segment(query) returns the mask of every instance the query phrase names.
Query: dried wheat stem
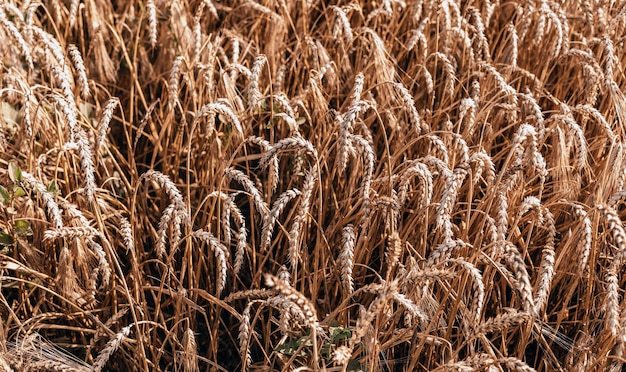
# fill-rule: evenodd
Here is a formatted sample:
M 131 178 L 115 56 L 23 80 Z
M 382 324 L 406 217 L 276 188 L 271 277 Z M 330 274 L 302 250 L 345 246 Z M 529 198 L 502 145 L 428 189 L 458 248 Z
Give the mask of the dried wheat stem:
M 361 185 L 363 199 L 362 202 L 362 219 L 365 220 L 368 218 L 370 213 L 371 187 L 374 171 L 375 154 L 372 145 L 363 137 L 359 135 L 353 135 L 351 138 L 358 152 L 363 156 L 364 166 L 364 173 Z

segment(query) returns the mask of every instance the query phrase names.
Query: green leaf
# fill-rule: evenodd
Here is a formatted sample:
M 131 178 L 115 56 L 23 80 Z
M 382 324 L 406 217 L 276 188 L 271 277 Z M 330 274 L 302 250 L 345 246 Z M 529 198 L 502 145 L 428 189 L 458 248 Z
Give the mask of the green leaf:
M 306 346 L 311 347 L 312 343 L 310 336 L 305 336 L 298 339 L 287 342 L 277 347 L 276 351 L 284 355 L 293 356 L 300 347 L 305 343 L 305 348 L 301 349 L 299 355 L 302 356 L 306 356 Z
M 331 343 L 336 343 L 334 342 L 349 339 L 352 335 L 352 333 L 350 329 L 342 327 L 330 327 L 329 329 L 330 333 L 330 337 Z
M 10 246 L 14 244 L 14 239 L 9 235 L 2 231 L 0 231 L 0 246 Z
M 11 200 L 11 196 L 8 192 L 4 187 L 0 185 L 0 195 L 3 199 L 3 203 L 6 204 L 10 202 Z
M 14 223 L 14 228 L 16 233 L 21 236 L 25 237 L 26 236 L 30 236 L 34 233 L 33 232 L 29 221 L 25 220 L 16 220 Z
M 22 180 L 22 173 L 19 167 L 13 162 L 9 162 L 8 169 L 9 176 L 12 182 L 16 183 Z
M 25 190 L 21 187 L 19 186 L 15 186 L 13 189 L 13 197 L 18 198 L 16 197 L 20 197 L 26 195 L 26 194 Z
M 47 191 L 50 192 L 52 194 L 56 194 L 60 191 L 59 190 L 58 186 L 55 180 L 53 179 L 49 186 L 48 184 Z

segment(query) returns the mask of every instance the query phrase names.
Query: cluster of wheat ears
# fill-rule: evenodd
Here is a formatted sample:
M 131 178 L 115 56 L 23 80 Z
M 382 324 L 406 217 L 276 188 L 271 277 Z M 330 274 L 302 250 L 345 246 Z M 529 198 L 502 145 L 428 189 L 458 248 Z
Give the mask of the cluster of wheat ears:
M 4 0 L 0 5 L 0 358 L 1 371 L 273 371 L 471 371 L 622 370 L 626 355 L 626 233 L 623 221 L 626 216 L 625 0 L 450 0 L 436 1 L 216 0 Z

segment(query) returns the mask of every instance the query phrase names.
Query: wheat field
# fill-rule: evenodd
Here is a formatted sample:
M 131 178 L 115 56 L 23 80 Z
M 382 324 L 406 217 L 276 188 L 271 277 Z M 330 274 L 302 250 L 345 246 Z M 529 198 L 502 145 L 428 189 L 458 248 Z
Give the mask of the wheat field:
M 0 9 L 0 371 L 621 371 L 626 360 L 626 232 L 623 221 L 626 217 L 626 0 L 423 0 L 331 1 L 321 0 L 112 0 L 3 0 Z

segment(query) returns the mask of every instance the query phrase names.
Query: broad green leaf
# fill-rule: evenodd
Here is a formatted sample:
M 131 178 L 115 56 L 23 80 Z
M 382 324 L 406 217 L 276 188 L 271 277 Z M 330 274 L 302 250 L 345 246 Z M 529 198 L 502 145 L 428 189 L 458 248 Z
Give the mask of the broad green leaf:
M 20 197 L 26 195 L 26 194 L 25 190 L 21 187 L 19 186 L 15 186 L 13 189 L 13 197 Z
M 29 221 L 25 220 L 16 220 L 14 223 L 14 228 L 16 233 L 21 236 L 31 236 L 33 233 L 31 226 Z
M 7 190 L 2 186 L 0 186 L 0 196 L 2 197 L 4 205 L 10 202 L 11 201 L 11 197 Z
M 12 182 L 16 183 L 22 180 L 22 176 L 21 169 L 13 162 L 9 162 L 8 168 L 9 176 Z
M 9 235 L 2 231 L 0 231 L 0 246 L 9 246 L 14 244 L 14 239 Z
M 58 186 L 55 180 L 52 180 L 52 181 L 49 186 L 48 184 L 47 191 L 50 192 L 52 194 L 56 194 L 60 191 L 59 190 Z

